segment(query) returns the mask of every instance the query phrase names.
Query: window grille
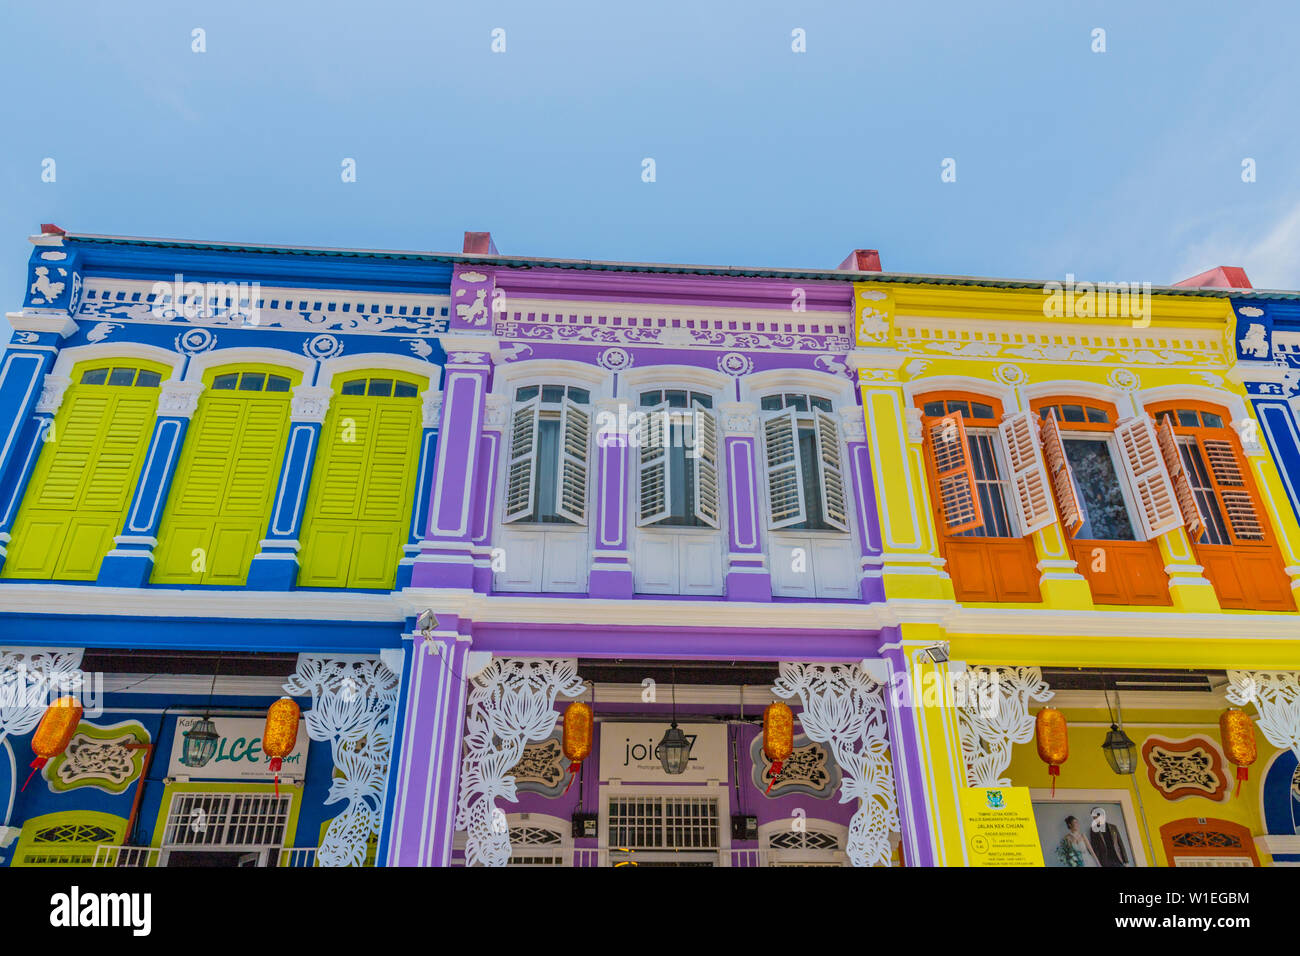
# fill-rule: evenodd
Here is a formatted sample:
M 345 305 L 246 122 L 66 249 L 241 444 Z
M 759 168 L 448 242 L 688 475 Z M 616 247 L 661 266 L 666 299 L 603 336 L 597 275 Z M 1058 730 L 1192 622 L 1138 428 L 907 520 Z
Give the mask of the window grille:
M 173 796 L 163 844 L 176 847 L 256 847 L 279 846 L 284 842 L 292 796 L 258 793 L 181 793 Z
M 718 801 L 713 798 L 646 796 L 610 798 L 608 814 L 608 843 L 610 847 L 647 850 L 711 850 L 719 847 L 719 816 Z

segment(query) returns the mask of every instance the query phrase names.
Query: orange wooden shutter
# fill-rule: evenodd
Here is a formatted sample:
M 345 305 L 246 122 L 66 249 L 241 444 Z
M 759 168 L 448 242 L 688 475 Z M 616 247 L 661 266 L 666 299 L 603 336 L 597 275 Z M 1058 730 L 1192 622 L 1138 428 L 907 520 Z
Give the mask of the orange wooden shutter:
M 1183 521 L 1177 505 L 1174 488 L 1162 456 L 1154 426 L 1149 417 L 1144 414 L 1116 422 L 1115 433 L 1120 452 L 1120 459 L 1139 507 L 1139 515 L 1149 541 L 1181 525 Z
M 1206 524 L 1198 505 L 1183 463 L 1170 415 L 1162 418 L 1157 430 L 1159 446 L 1173 486 L 1178 506 L 1183 518 L 1183 522 L 1190 538 L 1194 542 L 1199 541 L 1204 533 Z
M 998 429 L 1014 492 L 1015 503 L 1019 514 L 1021 534 L 1026 536 L 1052 524 L 1057 520 L 1050 489 L 1051 481 L 1043 459 L 1036 432 L 1035 420 L 1031 413 L 1022 411 L 1010 415 L 1000 424 Z
M 1200 439 L 1211 472 L 1211 476 L 1225 509 L 1234 543 L 1260 544 L 1266 541 L 1265 527 L 1245 476 L 1245 470 L 1231 439 Z
M 1048 418 L 1041 420 L 1040 439 L 1063 527 L 1070 538 L 1074 537 L 1084 524 L 1082 509 L 1075 491 L 1071 469 L 1065 454 L 1054 410 Z
M 940 502 L 945 534 L 955 534 L 983 526 L 984 521 L 976 487 L 975 478 L 962 416 L 955 414 L 929 423 L 926 429 L 926 439 L 935 469 L 936 484 L 939 490 Z

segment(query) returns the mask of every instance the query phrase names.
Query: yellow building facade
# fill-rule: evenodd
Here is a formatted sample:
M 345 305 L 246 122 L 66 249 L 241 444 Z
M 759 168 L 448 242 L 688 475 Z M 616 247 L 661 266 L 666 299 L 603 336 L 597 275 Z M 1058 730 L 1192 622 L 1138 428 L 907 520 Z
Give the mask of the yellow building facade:
M 958 694 L 912 710 L 925 766 L 925 796 L 937 858 L 953 866 L 973 862 L 959 794 L 965 786 L 1029 788 L 1047 865 L 1265 865 L 1298 860 L 1296 755 L 1300 750 L 1300 614 L 1300 531 L 1235 370 L 1233 306 L 1219 291 L 887 277 L 855 285 L 857 371 L 875 471 L 883 550 L 881 574 L 913 689 L 935 678 Z M 1219 716 L 1232 705 L 1252 716 L 1258 755 L 1240 789 L 1219 728 Z M 1053 782 L 1035 744 L 1035 718 L 1046 707 L 1061 711 L 1068 725 L 1069 756 Z M 1113 725 L 1132 742 L 1133 773 L 1112 770 L 1101 747 Z

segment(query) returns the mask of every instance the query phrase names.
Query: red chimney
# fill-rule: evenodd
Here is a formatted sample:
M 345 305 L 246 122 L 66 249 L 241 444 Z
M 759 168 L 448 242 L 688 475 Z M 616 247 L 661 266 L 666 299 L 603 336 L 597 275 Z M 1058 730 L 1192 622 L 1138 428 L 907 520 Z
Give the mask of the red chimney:
M 471 232 L 467 231 L 464 233 L 463 254 L 484 255 L 495 256 L 499 254 L 492 240 L 490 232 Z
M 66 230 L 54 224 L 47 223 L 40 226 L 42 235 L 66 235 Z
M 871 272 L 883 272 L 878 251 L 873 249 L 856 249 L 836 268 L 846 271 Z
M 1195 288 L 1253 288 L 1243 268 L 1230 266 L 1219 266 L 1187 279 L 1174 283 L 1174 287 Z

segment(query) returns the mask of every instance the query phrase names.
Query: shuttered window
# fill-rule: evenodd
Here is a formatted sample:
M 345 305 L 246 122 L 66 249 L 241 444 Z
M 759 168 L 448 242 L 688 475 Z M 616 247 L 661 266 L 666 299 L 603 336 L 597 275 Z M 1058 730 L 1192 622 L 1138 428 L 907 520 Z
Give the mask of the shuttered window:
M 1045 463 L 1047 467 L 1061 522 L 1068 536 L 1094 537 L 1104 530 L 1100 521 L 1095 525 L 1085 521 L 1080 495 L 1054 410 L 1042 419 L 1039 433 Z M 1113 496 L 1122 493 L 1116 488 L 1111 488 L 1105 472 L 1105 442 L 1101 440 L 1090 444 L 1074 442 L 1070 449 L 1086 471 L 1085 479 L 1100 516 L 1103 511 L 1108 514 L 1114 505 Z
M 586 524 L 591 419 L 589 390 L 573 386 L 553 385 L 531 385 L 517 389 L 510 427 L 503 521 L 572 524 Z
M 1137 501 L 1139 519 L 1143 526 L 1149 541 L 1181 525 L 1184 521 L 1177 505 L 1175 491 L 1165 465 L 1154 426 L 1149 417 L 1144 414 L 1117 422 L 1114 434 L 1120 451 L 1120 460 Z
M 392 589 L 410 524 L 419 459 L 422 410 L 418 394 L 428 381 L 391 372 L 348 373 L 334 381 L 335 394 L 322 430 L 301 535 L 299 586 Z
M 763 396 L 759 404 L 764 413 L 763 438 L 768 493 L 769 527 L 774 530 L 787 529 L 848 531 L 847 502 L 838 424 L 830 400 L 817 396 L 798 393 Z
M 289 425 L 292 378 L 283 370 L 253 369 L 210 376 L 187 435 L 160 530 L 152 583 L 240 585 L 246 581 L 249 566 L 266 532 L 283 459 Z
M 641 392 L 640 407 L 629 423 L 629 441 L 638 464 L 638 494 L 637 523 L 641 526 L 674 526 L 719 527 L 718 431 L 711 395 L 681 389 L 663 389 Z
M 979 528 L 984 524 L 984 517 L 976 486 L 976 481 L 962 414 L 958 413 L 931 421 L 925 427 L 926 446 L 933 466 L 943 533 L 951 535 Z
M 160 382 L 169 371 L 165 366 L 138 362 L 128 365 L 120 360 L 115 363 L 88 363 L 78 366 L 51 428 L 47 432 L 24 501 L 17 514 L 2 575 L 6 577 L 64 580 L 94 580 L 104 556 L 113 546 L 113 538 L 121 533 L 152 433 Z
M 1052 482 L 1045 463 L 1037 434 L 1037 424 L 1029 412 L 1018 412 L 1009 416 L 1000 424 L 998 429 L 1004 454 L 1011 476 L 1012 498 L 1019 517 L 1021 530 L 1027 535 L 1049 526 L 1057 520 L 1057 514 L 1053 506 Z

